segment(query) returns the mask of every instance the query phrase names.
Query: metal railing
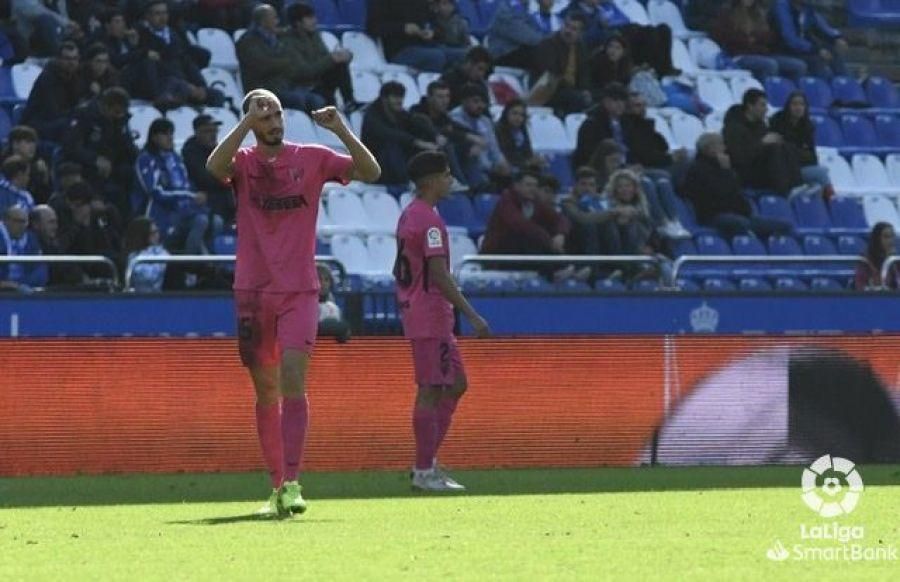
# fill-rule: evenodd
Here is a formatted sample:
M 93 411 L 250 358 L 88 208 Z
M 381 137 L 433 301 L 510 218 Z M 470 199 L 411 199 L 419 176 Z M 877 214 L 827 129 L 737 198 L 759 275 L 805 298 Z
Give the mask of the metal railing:
M 107 257 L 100 255 L 29 255 L 25 256 L 17 255 L 14 256 L 4 255 L 0 257 L 0 263 L 55 263 L 59 264 L 63 263 L 74 264 L 104 264 L 109 268 L 112 281 L 117 288 L 119 285 L 119 275 L 118 270 L 114 262 Z
M 517 255 L 482 254 L 478 255 L 464 255 L 455 272 L 458 278 L 465 264 L 494 263 L 519 264 L 533 264 L 537 265 L 548 264 L 601 264 L 620 263 L 657 264 L 661 261 L 658 257 L 647 255 Z
M 684 255 L 675 260 L 672 271 L 672 285 L 678 280 L 679 272 L 686 264 L 719 264 L 746 263 L 750 264 L 769 263 L 853 263 L 866 262 L 865 258 L 861 256 L 833 255 L 819 255 L 815 256 L 803 255 L 742 255 L 738 256 L 732 255 Z
M 131 290 L 131 280 L 136 266 L 145 263 L 232 263 L 236 261 L 236 255 L 175 255 L 163 256 L 149 255 L 147 256 L 137 256 L 130 262 L 126 270 L 124 282 L 124 290 Z M 333 265 L 336 266 L 343 280 L 347 274 L 344 265 L 332 255 L 315 255 L 315 261 Z

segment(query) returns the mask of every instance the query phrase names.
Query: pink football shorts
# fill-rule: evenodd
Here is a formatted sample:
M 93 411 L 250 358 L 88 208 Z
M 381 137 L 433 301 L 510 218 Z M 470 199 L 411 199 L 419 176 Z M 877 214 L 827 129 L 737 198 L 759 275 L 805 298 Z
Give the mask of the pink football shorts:
M 419 386 L 452 386 L 458 378 L 465 375 L 462 359 L 454 336 L 450 336 L 446 338 L 411 338 L 416 381 Z
M 240 356 L 243 364 L 248 367 L 273 365 L 280 362 L 283 349 L 296 349 L 311 355 L 315 344 L 318 324 L 318 292 L 312 291 L 289 293 L 274 293 L 252 290 L 235 290 L 235 302 L 238 321 L 238 340 Z

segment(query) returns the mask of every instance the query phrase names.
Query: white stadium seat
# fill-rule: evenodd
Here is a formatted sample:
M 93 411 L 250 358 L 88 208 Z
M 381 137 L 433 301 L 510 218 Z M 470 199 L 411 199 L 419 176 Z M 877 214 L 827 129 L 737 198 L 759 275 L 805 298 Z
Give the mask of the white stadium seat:
M 224 68 L 231 71 L 237 71 L 239 66 L 236 54 L 234 40 L 226 31 L 215 28 L 202 28 L 197 31 L 197 44 L 211 51 L 210 66 Z
M 615 3 L 620 10 L 627 16 L 632 23 L 644 26 L 651 24 L 650 18 L 644 5 L 636 0 L 615 0 Z
M 886 158 L 886 169 L 889 175 L 891 182 L 894 186 L 900 187 L 900 154 L 889 154 Z
M 420 72 L 417 77 L 417 84 L 419 91 L 420 95 L 427 96 L 427 87 L 431 82 L 436 81 L 440 79 L 440 73 L 428 72 Z
M 369 218 L 369 222 L 374 230 L 378 232 L 395 233 L 401 210 L 397 201 L 391 194 L 385 192 L 374 190 L 369 190 L 364 193 L 362 197 L 363 207 Z
M 647 4 L 648 12 L 652 24 L 665 24 L 669 26 L 674 37 L 682 39 L 686 39 L 706 35 L 702 32 L 689 30 L 686 26 L 679 8 L 671 2 L 664 0 L 650 0 Z
M 372 234 L 367 237 L 368 259 L 368 269 L 378 275 L 391 275 L 397 254 L 397 243 L 395 237 L 391 234 Z
M 36 80 L 43 70 L 39 65 L 28 62 L 24 62 L 13 65 L 10 71 L 14 93 L 20 99 L 27 100 L 30 94 Z
M 371 228 L 371 223 L 359 196 L 351 191 L 342 188 L 336 189 L 328 188 L 326 203 L 329 215 L 335 226 L 358 232 L 369 232 Z
M 869 188 L 861 186 L 856 180 L 851 168 L 847 161 L 836 151 L 819 153 L 819 164 L 828 168 L 831 181 L 836 192 L 843 195 L 857 196 L 873 192 Z
M 659 113 L 648 109 L 647 114 L 647 118 L 653 120 L 656 131 L 662 135 L 671 149 L 676 149 L 681 147 L 673 135 L 671 127 L 667 119 Z
M 311 118 L 303 111 L 291 109 L 284 109 L 284 139 L 297 143 L 317 143 L 319 136 Z
M 373 71 L 379 73 L 390 70 L 408 72 L 408 67 L 395 64 L 387 63 L 380 48 L 374 40 L 362 31 L 346 31 L 341 38 L 341 46 L 353 53 L 353 59 L 350 64 L 351 69 Z
M 163 117 L 162 113 L 152 106 L 148 105 L 130 105 L 129 110 L 130 117 L 129 122 L 129 127 L 131 131 L 134 142 L 139 148 L 143 148 L 147 139 L 150 125 L 155 119 Z
M 341 233 L 331 237 L 330 242 L 332 254 L 336 259 L 342 263 L 347 273 L 352 274 L 365 274 L 370 271 L 368 250 L 361 239 L 357 235 Z
M 875 194 L 877 195 L 868 195 L 863 198 L 863 203 L 864 213 L 869 226 L 873 226 L 879 222 L 886 222 L 892 225 L 895 231 L 900 230 L 900 217 L 897 212 L 897 208 L 890 198 Z
M 467 234 L 449 233 L 449 242 L 450 264 L 451 272 L 456 272 L 464 256 L 478 254 L 477 248 L 471 238 Z
M 702 123 L 697 117 L 684 113 L 671 116 L 670 123 L 673 135 L 679 147 L 682 147 L 692 151 L 695 150 L 697 140 L 705 131 Z
M 577 138 L 578 132 L 581 126 L 587 118 L 586 113 L 569 113 L 565 119 L 565 125 L 570 147 L 574 150 L 577 145 Z
M 534 150 L 541 152 L 571 152 L 572 148 L 567 132 L 560 119 L 550 113 L 542 112 L 537 114 L 533 113 L 529 115 L 527 126 Z
M 414 192 L 408 191 L 401 194 L 399 201 L 401 211 L 403 210 L 414 200 L 415 196 Z
M 235 107 L 240 107 L 243 99 L 243 93 L 233 74 L 225 69 L 217 67 L 207 67 L 200 72 L 209 87 L 217 89 L 225 94 L 226 98 L 230 98 Z
M 699 37 L 690 39 L 687 45 L 688 51 L 694 63 L 702 69 L 716 70 L 718 67 L 718 57 L 723 52 L 721 48 L 713 39 Z
M 713 111 L 704 118 L 704 127 L 707 132 L 719 133 L 723 130 L 725 112 L 721 111 Z
M 716 111 L 727 111 L 735 102 L 730 87 L 722 77 L 701 73 L 697 79 L 697 91 L 701 100 L 709 105 Z
M 341 47 L 340 40 L 331 32 L 322 30 L 319 34 L 321 39 L 330 53 L 337 49 Z
M 758 80 L 753 77 L 748 75 L 748 76 L 733 77 L 730 82 L 732 94 L 736 103 L 742 102 L 743 96 L 748 89 L 755 89 L 764 90 L 763 86 Z
M 871 154 L 855 154 L 852 159 L 852 168 L 855 180 L 859 184 L 882 193 L 895 196 L 900 192 L 900 188 L 892 184 L 884 166 L 878 157 Z
M 355 99 L 359 102 L 364 103 L 370 103 L 376 100 L 379 96 L 381 82 L 377 75 L 370 71 L 356 70 L 351 69 L 351 78 L 353 89 Z
M 175 126 L 174 139 L 176 151 L 180 151 L 185 141 L 193 135 L 193 120 L 198 114 L 196 110 L 188 106 L 184 106 L 167 111 L 165 117 L 171 121 Z

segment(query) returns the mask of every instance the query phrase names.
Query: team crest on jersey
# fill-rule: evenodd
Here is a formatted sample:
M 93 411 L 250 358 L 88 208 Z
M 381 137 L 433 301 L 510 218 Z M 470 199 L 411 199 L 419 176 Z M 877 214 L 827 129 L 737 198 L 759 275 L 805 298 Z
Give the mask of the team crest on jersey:
M 440 229 L 437 227 L 431 227 L 427 232 L 426 236 L 427 240 L 427 244 L 428 248 L 443 248 L 442 235 Z

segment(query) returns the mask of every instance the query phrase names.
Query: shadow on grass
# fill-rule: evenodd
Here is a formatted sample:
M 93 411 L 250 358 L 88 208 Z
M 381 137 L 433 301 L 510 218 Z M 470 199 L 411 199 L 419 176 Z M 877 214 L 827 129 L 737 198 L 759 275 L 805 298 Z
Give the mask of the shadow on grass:
M 212 526 L 233 524 L 238 523 L 257 522 L 262 523 L 266 522 L 279 523 L 337 523 L 344 520 L 326 519 L 309 519 L 301 516 L 285 517 L 279 517 L 268 515 L 262 515 L 254 513 L 251 514 L 206 518 L 194 520 L 188 520 L 170 521 L 165 523 L 172 525 L 189 525 Z
M 802 466 L 768 466 L 764 467 L 666 467 L 571 469 L 536 469 L 453 471 L 453 476 L 468 487 L 467 495 L 548 495 L 552 494 L 684 491 L 778 487 L 799 488 Z M 0 508 L 54 506 L 71 506 L 256 501 L 262 503 L 270 490 L 266 476 L 262 473 L 223 474 L 133 475 L 62 477 L 0 478 Z M 406 472 L 355 472 L 351 473 L 307 473 L 303 477 L 304 492 L 313 500 L 420 497 L 424 494 L 410 491 L 408 476 Z M 900 465 L 870 465 L 858 467 L 867 486 L 900 485 Z

